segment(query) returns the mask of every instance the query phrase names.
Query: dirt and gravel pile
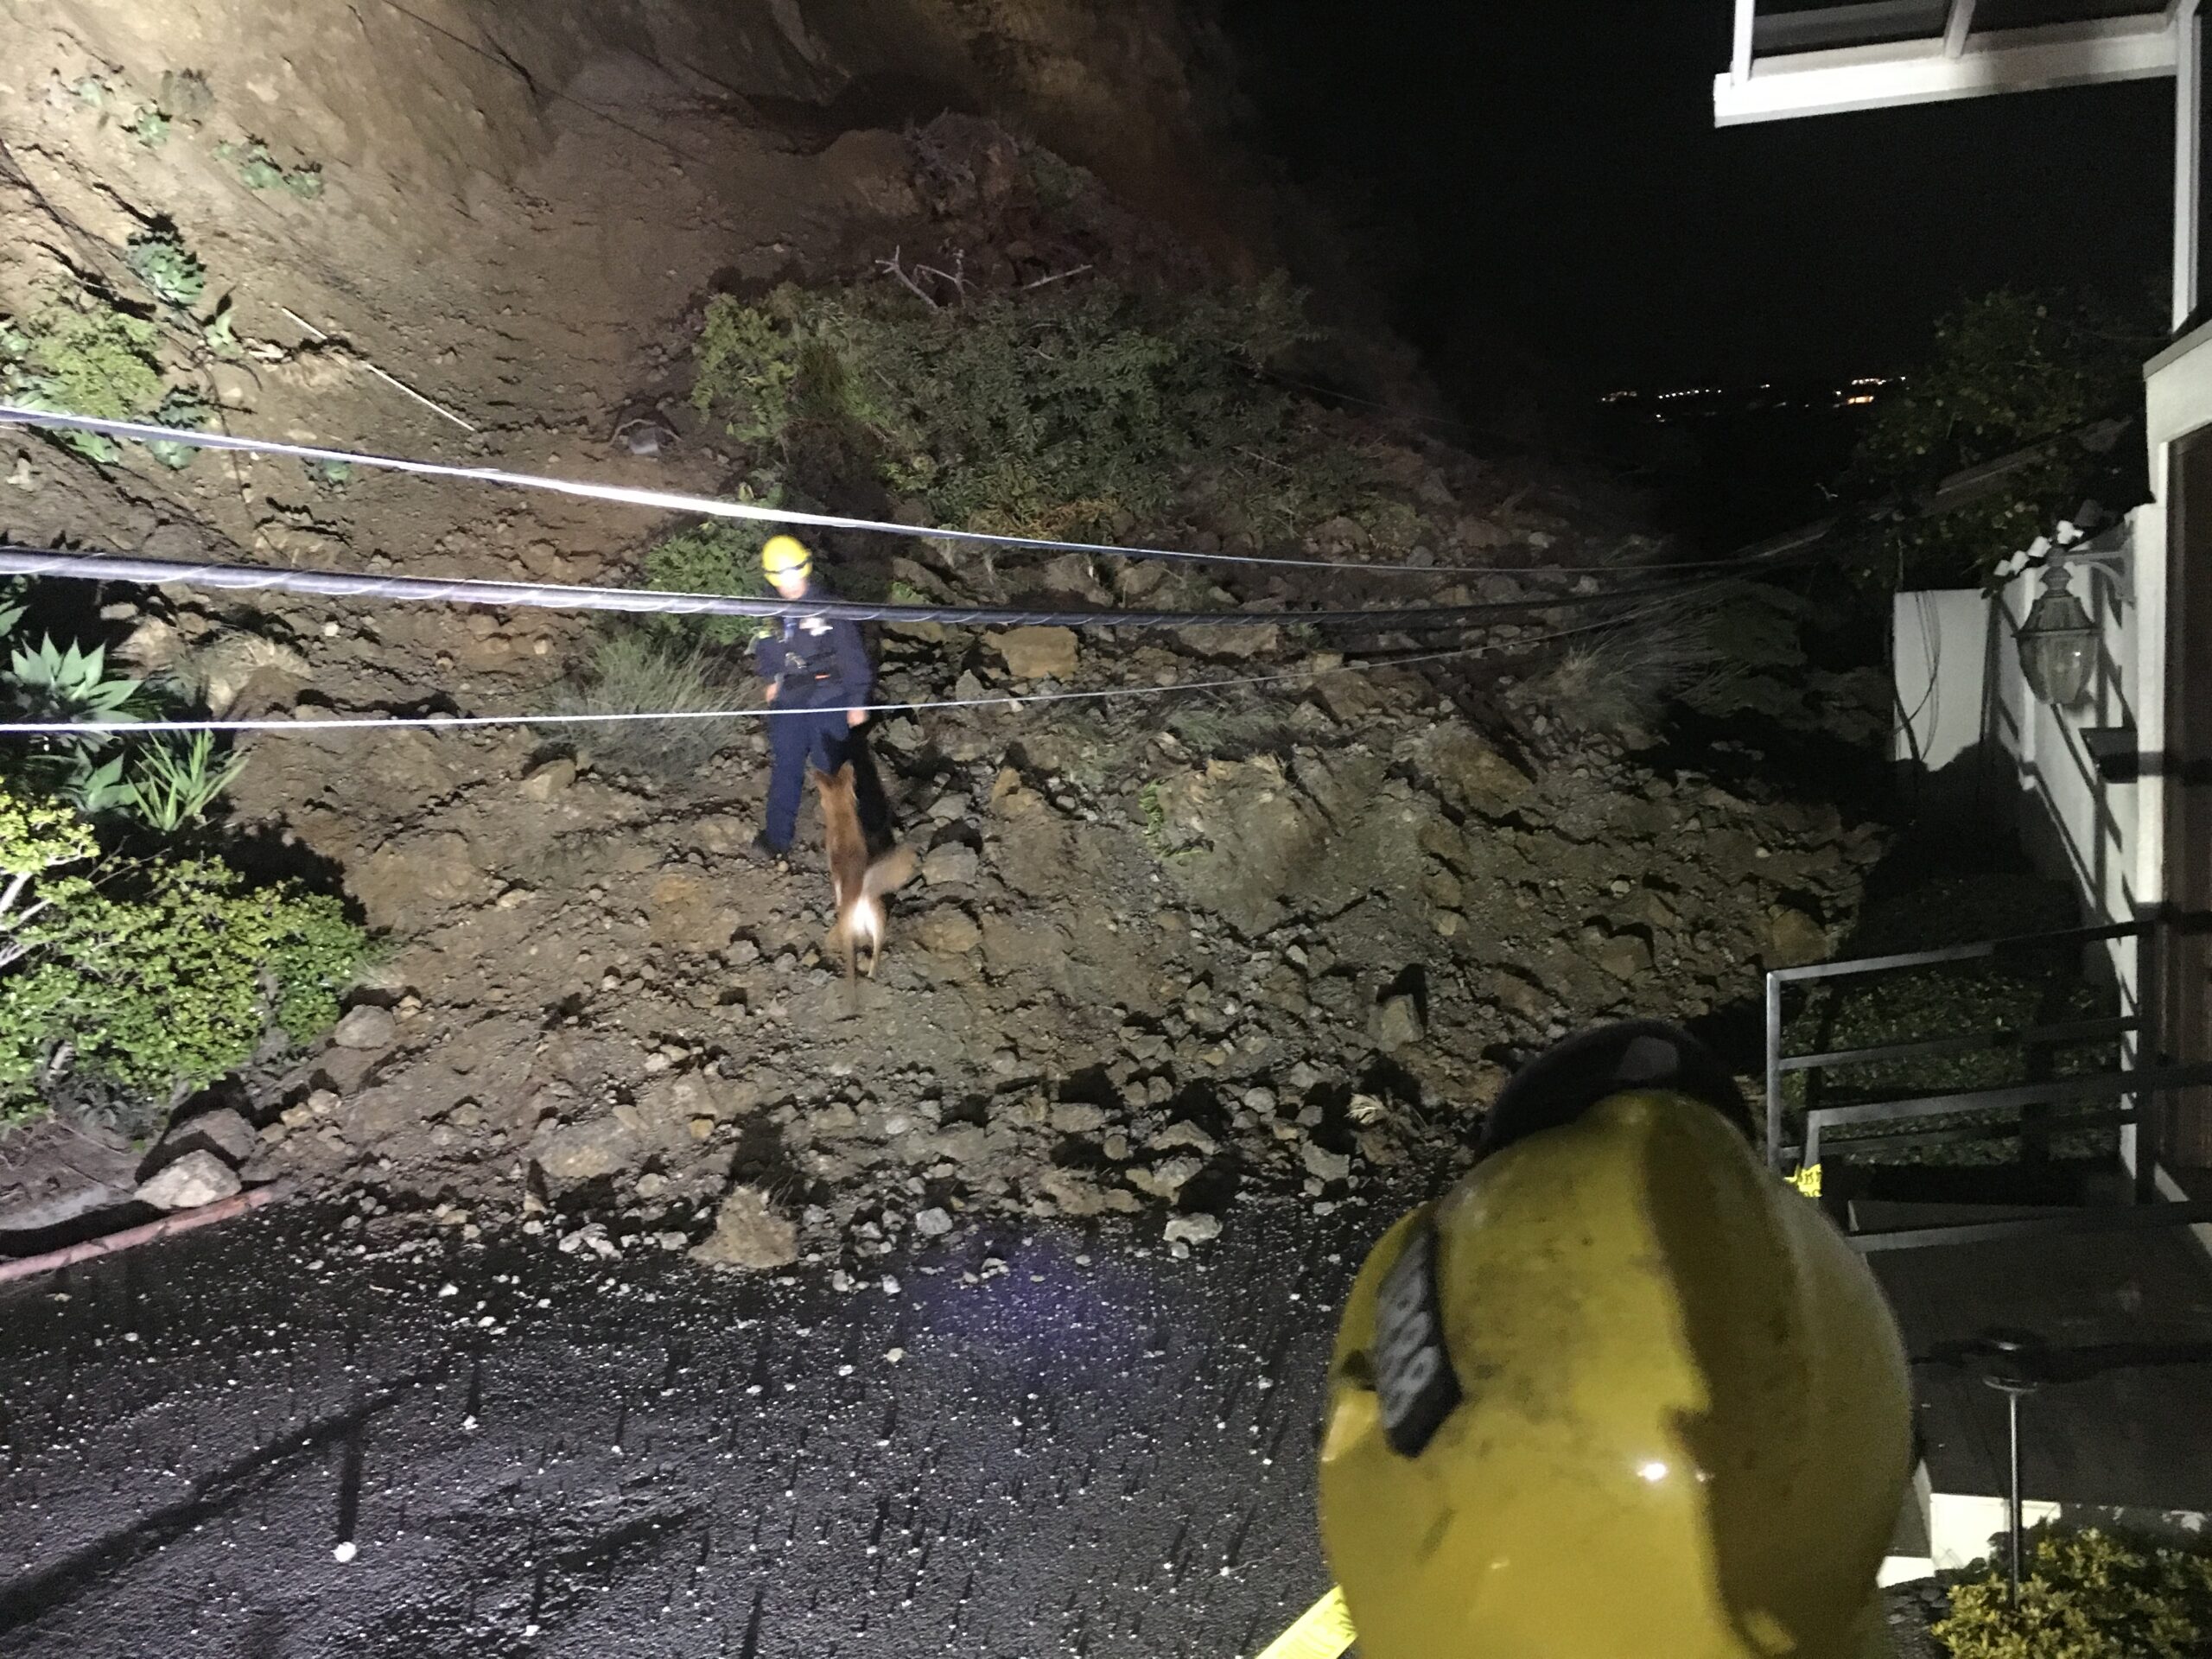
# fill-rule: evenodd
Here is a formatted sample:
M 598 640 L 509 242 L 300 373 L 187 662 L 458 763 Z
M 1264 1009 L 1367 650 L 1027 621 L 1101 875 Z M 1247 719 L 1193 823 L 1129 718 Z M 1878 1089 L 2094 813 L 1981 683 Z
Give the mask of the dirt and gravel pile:
M 1393 1172 L 1451 1166 L 1517 1056 L 1607 1012 L 1695 1016 L 1745 1002 L 1760 964 L 1816 957 L 1851 914 L 1878 837 L 1737 752 L 1681 760 L 1616 720 L 1592 734 L 1538 674 L 1564 611 L 1489 631 L 1481 668 L 1345 666 L 1340 655 L 1439 644 L 1428 637 L 1319 641 L 1294 626 L 1153 633 L 893 628 L 879 636 L 884 702 L 975 703 L 885 716 L 868 734 L 889 825 L 922 859 L 856 1015 L 820 947 L 830 887 L 815 854 L 785 869 L 751 863 L 766 746 L 749 731 L 683 778 L 656 777 L 562 731 L 318 730 L 335 715 L 546 712 L 594 637 L 578 617 L 130 590 L 99 613 L 130 662 L 188 684 L 216 714 L 289 720 L 296 729 L 246 738 L 232 825 L 264 862 L 340 880 L 390 950 L 327 1045 L 207 1100 L 149 1161 L 119 1147 L 10 1204 L 86 1207 L 188 1151 L 193 1192 L 287 1175 L 365 1190 L 364 1207 L 425 1211 L 462 1230 L 516 1225 L 573 1250 L 683 1249 L 738 1270 L 816 1262 L 857 1284 L 875 1256 L 1000 1216 L 1129 1218 L 1179 1249 L 1203 1244 L 1249 1200 L 1343 1205 Z M 124 251 L 152 225 L 199 251 L 236 354 L 168 310 L 163 366 L 236 429 L 702 493 L 729 488 L 737 460 L 687 405 L 690 342 L 709 294 L 865 276 L 920 256 L 1003 289 L 1090 264 L 1156 267 L 1198 254 L 1139 213 L 1191 206 L 1147 147 L 1194 116 L 1151 72 L 1153 133 L 1118 150 L 1074 116 L 1028 115 L 1116 181 L 1040 216 L 1003 131 L 975 117 L 876 126 L 893 84 L 793 4 L 739 9 L 715 55 L 663 16 L 643 44 L 599 39 L 582 9 L 549 8 L 510 40 L 462 8 L 422 22 L 372 7 L 345 51 L 208 0 L 153 32 L 124 11 L 0 7 L 23 44 L 3 79 L 0 305 L 26 314 L 60 283 L 91 280 L 138 306 Z M 660 524 L 607 505 L 225 455 L 172 472 L 134 451 L 105 469 L 23 434 L 12 440 L 14 533 L 147 553 L 495 577 L 629 582 Z M 1541 597 L 1559 588 L 1511 570 L 1648 557 L 1602 485 L 1529 461 L 1478 461 L 1376 416 L 1339 412 L 1344 439 L 1396 473 L 1419 512 L 1402 542 L 1343 519 L 1307 535 L 1310 556 L 1498 566 L 1428 596 L 1456 604 Z M 1278 607 L 1316 594 L 1266 580 L 1214 589 L 1155 566 L 975 556 L 916 541 L 886 573 L 929 598 Z M 960 60 L 1062 64 L 1024 84 L 1064 113 L 1096 98 L 1072 67 L 1109 19 L 1044 42 L 1033 17 L 1018 51 Z M 1808 721 L 1865 725 L 1866 685 L 1839 678 L 1807 700 L 1796 671 L 1764 683 Z M 1055 702 L 1039 695 L 1292 675 L 1236 690 Z M 466 433 L 371 365 L 478 429 Z
M 746 855 L 762 793 L 758 738 L 740 743 L 682 788 L 578 763 L 527 737 L 307 732 L 262 747 L 251 798 L 283 800 L 295 826 L 349 824 L 348 885 L 399 948 L 321 1054 L 267 1084 L 251 1179 L 296 1172 L 359 1184 L 467 1227 L 520 1223 L 578 1249 L 690 1248 L 709 1262 L 762 1268 L 818 1259 L 849 1272 L 906 1240 L 956 1234 L 979 1217 L 1131 1215 L 1174 1242 L 1203 1243 L 1245 1198 L 1295 1197 L 1327 1208 L 1410 1160 L 1449 1164 L 1514 1058 L 1580 1022 L 1612 1012 L 1694 1017 L 1750 995 L 1758 965 L 1821 955 L 1879 837 L 1817 806 L 1647 766 L 1618 742 L 1573 743 L 1518 765 L 1456 717 L 1413 671 L 1319 674 L 1306 685 L 1191 702 L 1021 702 L 1069 680 L 1133 686 L 1208 671 L 1189 654 L 1091 637 L 885 640 L 887 696 L 929 702 L 957 688 L 1009 702 L 884 718 L 870 737 L 893 823 L 921 857 L 921 880 L 897 901 L 888 952 L 853 1014 L 840 971 L 820 950 L 830 895 L 817 853 L 767 869 Z M 374 772 L 413 807 L 364 824 L 354 781 Z

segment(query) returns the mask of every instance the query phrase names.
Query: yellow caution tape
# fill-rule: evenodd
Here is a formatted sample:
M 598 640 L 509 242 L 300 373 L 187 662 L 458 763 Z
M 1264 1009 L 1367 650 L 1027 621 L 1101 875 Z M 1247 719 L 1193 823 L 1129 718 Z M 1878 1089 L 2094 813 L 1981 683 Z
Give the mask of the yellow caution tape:
M 1258 1659 L 1339 1659 L 1357 1638 L 1342 1589 L 1334 1587 L 1260 1655 Z
M 1817 1163 L 1801 1170 L 1790 1178 L 1793 1185 L 1806 1197 L 1817 1199 L 1822 1196 L 1822 1166 Z

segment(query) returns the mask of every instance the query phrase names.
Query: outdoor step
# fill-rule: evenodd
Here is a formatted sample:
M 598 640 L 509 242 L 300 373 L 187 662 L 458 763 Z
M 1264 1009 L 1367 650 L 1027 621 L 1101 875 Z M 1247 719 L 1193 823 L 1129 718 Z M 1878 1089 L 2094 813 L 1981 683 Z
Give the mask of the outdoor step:
M 2093 1206 L 2058 1205 L 2016 1205 L 1966 1202 L 1914 1202 L 1869 1198 L 1853 1200 L 1847 1205 L 1851 1232 L 1878 1232 L 1964 1224 L 2036 1218 Z

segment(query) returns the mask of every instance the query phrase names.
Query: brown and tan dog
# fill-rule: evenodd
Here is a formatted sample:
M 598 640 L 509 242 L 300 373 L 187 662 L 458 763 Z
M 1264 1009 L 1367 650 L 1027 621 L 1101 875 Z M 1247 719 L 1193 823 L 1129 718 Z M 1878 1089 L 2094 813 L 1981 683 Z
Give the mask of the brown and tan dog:
M 830 775 L 809 766 L 822 807 L 825 849 L 833 881 L 836 918 L 825 939 L 826 949 L 842 957 L 854 1006 L 858 1007 L 858 958 L 863 943 L 868 949 L 868 976 L 873 979 L 880 954 L 885 927 L 884 896 L 913 880 L 918 865 L 912 849 L 897 847 L 871 862 L 857 810 L 853 767 L 849 760 Z

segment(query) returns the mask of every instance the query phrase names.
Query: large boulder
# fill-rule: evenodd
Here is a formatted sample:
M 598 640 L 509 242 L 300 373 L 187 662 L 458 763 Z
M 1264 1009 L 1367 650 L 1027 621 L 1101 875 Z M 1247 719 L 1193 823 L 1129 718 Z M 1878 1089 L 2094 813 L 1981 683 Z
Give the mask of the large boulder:
M 1188 902 L 1219 913 L 1245 938 L 1267 933 L 1293 915 L 1334 917 L 1372 893 L 1415 889 L 1426 868 L 1419 842 L 1423 810 L 1402 783 L 1389 778 L 1388 757 L 1363 753 L 1331 761 L 1316 757 L 1301 760 L 1294 781 L 1272 756 L 1209 763 L 1204 772 L 1185 772 L 1159 785 L 1152 798 L 1160 816 L 1159 838 L 1167 869 Z
M 647 912 L 652 938 L 657 944 L 686 952 L 706 954 L 721 950 L 730 944 L 740 923 L 735 912 L 719 903 L 728 895 L 725 885 L 696 874 L 671 874 L 658 877 L 648 892 Z
M 131 1199 L 141 1160 L 119 1136 L 111 1139 L 76 1132 L 51 1119 L 0 1137 L 0 1233 L 40 1231 Z

